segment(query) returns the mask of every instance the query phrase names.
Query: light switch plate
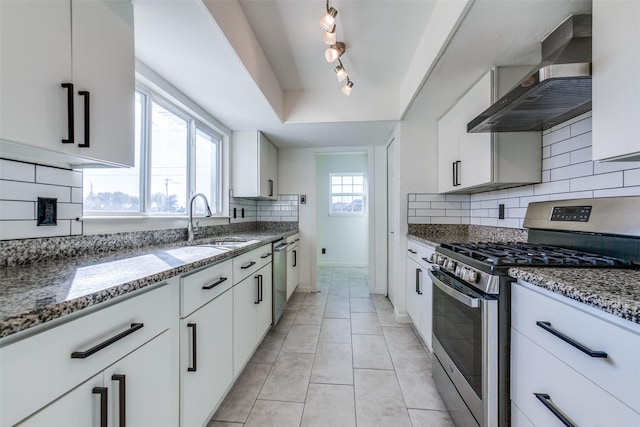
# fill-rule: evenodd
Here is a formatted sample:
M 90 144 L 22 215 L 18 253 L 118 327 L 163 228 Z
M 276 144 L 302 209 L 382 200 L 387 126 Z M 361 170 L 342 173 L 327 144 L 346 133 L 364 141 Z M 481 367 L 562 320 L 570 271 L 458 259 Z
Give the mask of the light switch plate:
M 300 203 L 302 204 L 306 204 L 306 195 L 300 195 Z

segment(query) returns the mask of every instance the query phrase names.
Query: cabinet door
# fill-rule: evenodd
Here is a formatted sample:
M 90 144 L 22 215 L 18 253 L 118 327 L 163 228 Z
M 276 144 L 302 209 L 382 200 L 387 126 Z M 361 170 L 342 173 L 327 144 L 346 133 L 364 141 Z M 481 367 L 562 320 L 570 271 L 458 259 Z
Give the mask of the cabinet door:
M 271 186 L 272 186 L 270 194 L 274 199 L 277 198 L 278 192 L 278 150 L 273 143 L 270 143 L 268 152 L 269 178 L 272 182 Z
M 273 297 L 272 264 L 270 263 L 259 271 L 256 275 L 260 276 L 260 302 L 257 306 L 257 325 L 256 340 L 261 340 L 264 335 L 271 327 L 273 316 Z
M 295 290 L 298 285 L 299 279 L 299 248 L 300 247 L 296 246 L 287 252 L 287 301 Z
M 432 349 L 432 317 L 433 309 L 432 305 L 433 299 L 433 295 L 432 282 L 428 274 L 426 269 L 423 269 L 421 290 L 422 288 L 421 303 L 421 310 L 420 332 L 425 343 L 431 351 Z
M 62 139 L 68 138 L 67 125 L 66 90 L 61 87 L 62 83 L 71 82 L 71 14 L 69 1 L 43 1 L 1 0 L 0 8 L 0 138 L 6 140 L 59 151 L 63 151 Z
M 117 426 L 164 426 L 169 427 L 176 426 L 178 421 L 178 403 L 177 376 L 176 371 L 177 361 L 174 355 L 175 343 L 172 337 L 172 331 L 166 331 L 161 334 L 110 367 L 105 371 L 104 380 L 105 385 L 108 389 L 109 415 L 110 425 Z M 120 412 L 124 405 L 124 413 Z
M 259 133 L 259 186 L 259 196 L 266 198 L 273 197 L 274 193 L 273 182 L 271 171 L 271 165 L 269 153 L 271 149 L 271 142 L 263 135 Z
M 248 277 L 233 287 L 233 323 L 234 377 L 238 375 L 248 359 L 256 345 L 257 329 L 257 311 L 256 306 L 258 302 L 258 279 L 253 275 Z
M 407 311 L 413 322 L 415 327 L 419 330 L 421 323 L 421 318 L 420 316 L 421 312 L 422 290 L 426 273 L 422 267 L 412 259 L 407 259 L 407 286 L 406 290 L 407 294 Z
M 463 98 L 457 103 L 455 116 L 457 123 L 456 127 L 459 135 L 459 170 L 460 180 L 457 189 L 461 189 L 493 182 L 493 156 L 492 133 L 467 133 L 467 123 L 491 105 L 492 83 L 492 71 L 490 71 L 468 91 Z
M 112 1 L 74 1 L 72 10 L 73 40 L 73 78 L 76 85 L 76 139 L 78 143 L 85 143 L 85 124 L 84 97 L 77 96 L 78 91 L 90 91 L 90 111 L 89 115 L 90 135 L 90 148 L 79 147 L 76 143 L 76 154 L 128 166 L 134 166 L 134 128 L 135 64 L 133 22 L 133 5 L 128 1 Z
M 454 186 L 454 165 L 458 159 L 458 143 L 459 137 L 456 131 L 454 116 L 456 110 L 452 109 L 438 121 L 438 192 L 442 193 L 452 191 L 458 188 Z
M 180 368 L 181 384 L 181 420 L 180 425 L 185 427 L 205 425 L 211 415 L 212 410 L 216 407 L 233 380 L 233 347 L 232 326 L 233 316 L 232 312 L 233 304 L 232 291 L 228 290 L 195 312 L 187 318 L 181 321 L 181 364 Z M 195 330 L 186 325 L 196 324 Z M 193 340 L 196 336 L 195 355 Z
M 640 28 L 637 24 L 637 19 L 640 14 L 640 1 L 614 1 L 594 0 L 593 7 L 593 125 L 593 160 L 634 156 L 630 160 L 640 160 L 640 129 L 637 125 L 638 117 L 637 103 L 640 96 L 640 89 L 635 71 L 640 65 L 640 56 L 629 52 L 637 52 L 637 43 L 640 38 Z
M 91 427 L 100 425 L 101 398 L 100 395 L 93 392 L 95 387 L 104 388 L 103 373 L 101 372 L 80 385 L 22 422 L 15 426 L 26 427 L 59 426 L 72 427 Z

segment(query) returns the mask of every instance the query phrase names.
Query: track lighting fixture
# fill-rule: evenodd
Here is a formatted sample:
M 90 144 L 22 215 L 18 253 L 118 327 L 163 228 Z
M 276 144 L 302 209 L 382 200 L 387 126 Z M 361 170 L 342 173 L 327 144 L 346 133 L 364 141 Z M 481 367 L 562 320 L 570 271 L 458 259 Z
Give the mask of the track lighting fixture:
M 344 68 L 341 62 L 340 61 L 340 65 L 336 66 L 334 70 L 336 72 L 336 76 L 338 81 L 341 82 L 348 78 L 348 74 Z
M 351 94 L 353 86 L 353 82 L 348 79 L 348 76 L 347 78 L 347 83 L 343 86 L 341 90 L 343 93 L 344 94 L 348 96 Z
M 344 54 L 345 50 L 345 44 L 341 42 L 337 42 L 330 46 L 325 52 L 325 58 L 327 62 L 331 63 L 337 60 Z
M 335 18 L 338 12 L 335 8 L 328 6 L 328 0 L 327 2 L 327 11 L 320 21 L 320 26 L 326 31 L 332 31 L 335 25 Z
M 349 75 L 345 69 L 340 59 L 345 52 L 345 43 L 337 41 L 336 28 L 336 18 L 338 11 L 334 8 L 329 6 L 329 0 L 326 0 L 326 13 L 320 21 L 320 26 L 325 30 L 322 39 L 323 43 L 329 46 L 325 51 L 325 59 L 330 63 L 338 61 L 339 65 L 334 68 L 337 80 L 342 83 L 346 78 L 346 83 L 341 89 L 344 94 L 348 96 L 352 93 L 353 83 L 349 78 Z

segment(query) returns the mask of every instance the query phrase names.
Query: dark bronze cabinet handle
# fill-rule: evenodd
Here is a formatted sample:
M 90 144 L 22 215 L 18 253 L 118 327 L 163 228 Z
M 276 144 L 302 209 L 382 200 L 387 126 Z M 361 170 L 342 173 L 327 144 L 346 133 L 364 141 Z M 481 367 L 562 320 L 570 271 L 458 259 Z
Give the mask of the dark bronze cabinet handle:
M 263 275 L 259 275 L 259 302 L 262 302 L 263 300 Z
M 127 336 L 144 327 L 144 323 L 132 323 L 129 329 L 118 334 L 85 351 L 76 351 L 71 354 L 71 358 L 82 359 L 86 358 L 109 346 L 114 343 Z
M 188 323 L 187 326 L 188 328 L 192 329 L 192 351 L 191 366 L 188 367 L 187 371 L 192 372 L 197 372 L 197 341 L 196 343 L 197 337 L 197 325 L 194 323 Z
M 92 394 L 96 394 L 100 395 L 100 427 L 107 427 L 108 401 L 108 389 L 105 387 L 94 387 L 92 390 Z
M 241 269 L 247 269 L 256 264 L 256 262 L 252 261 L 246 264 L 241 266 Z
M 593 350 L 578 342 L 572 338 L 555 329 L 551 326 L 550 322 L 544 321 L 537 321 L 536 324 L 543 329 L 557 337 L 581 351 L 591 357 L 598 358 L 607 358 L 608 356 L 606 352 L 602 351 Z
M 262 255 L 261 258 L 262 259 L 264 259 L 269 257 L 273 254 L 269 253 L 266 253 Z
M 272 180 L 268 180 L 269 182 L 269 196 L 273 196 L 274 188 L 274 181 Z
M 209 290 L 228 280 L 226 277 L 221 277 L 218 280 L 208 285 L 206 285 L 202 286 L 202 289 L 207 290 Z
M 413 254 L 417 254 L 417 251 L 410 249 L 408 249 L 408 253 L 409 252 Z
M 83 147 L 87 148 L 90 147 L 90 91 L 79 91 L 78 94 L 84 98 L 84 142 L 78 145 L 79 147 Z
M 418 295 L 421 295 L 422 293 L 420 289 L 420 278 L 422 270 L 420 269 L 416 269 L 416 290 L 415 290 Z
M 255 277 L 253 278 L 256 279 L 256 289 L 257 293 L 256 295 L 256 299 L 254 302 L 254 304 L 259 304 L 260 302 L 260 275 L 253 276 Z
M 456 162 L 452 162 L 452 183 L 454 187 L 457 185 L 456 182 L 457 173 L 456 172 Z
M 295 250 L 293 250 L 294 259 L 293 263 L 293 267 L 296 267 L 297 265 L 297 251 Z
M 111 376 L 112 381 L 117 381 L 119 384 L 118 394 L 119 396 L 119 416 L 119 427 L 126 427 L 126 376 L 121 374 L 115 374 Z
M 549 395 L 544 393 L 534 393 L 535 397 L 541 402 L 545 405 L 545 407 L 549 410 L 567 427 L 577 427 L 552 403 Z
M 61 86 L 67 90 L 67 103 L 68 125 L 68 139 L 62 139 L 62 143 L 74 143 L 74 131 L 75 127 L 74 120 L 74 85 L 71 83 L 62 83 Z

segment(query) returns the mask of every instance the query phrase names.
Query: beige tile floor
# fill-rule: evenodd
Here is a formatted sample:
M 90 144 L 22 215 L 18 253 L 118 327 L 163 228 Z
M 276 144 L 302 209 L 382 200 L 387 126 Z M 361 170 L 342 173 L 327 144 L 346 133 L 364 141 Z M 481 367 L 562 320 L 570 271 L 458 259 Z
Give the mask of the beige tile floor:
M 385 296 L 369 294 L 365 268 L 323 267 L 318 270 L 318 293 L 293 293 L 281 320 L 268 334 L 207 427 L 259 427 L 318 426 L 399 427 L 404 426 L 453 427 L 452 423 L 435 388 L 431 374 L 431 362 L 421 342 L 409 326 L 395 321 L 391 304 Z

